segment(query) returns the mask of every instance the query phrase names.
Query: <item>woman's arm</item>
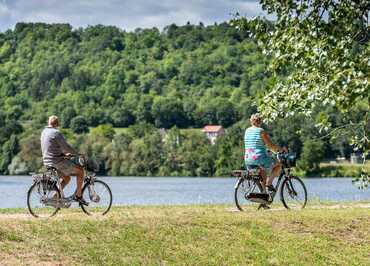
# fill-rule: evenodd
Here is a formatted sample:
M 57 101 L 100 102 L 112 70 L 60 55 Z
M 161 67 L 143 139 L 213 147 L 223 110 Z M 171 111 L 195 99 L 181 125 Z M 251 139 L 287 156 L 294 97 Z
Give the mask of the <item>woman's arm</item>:
M 266 132 L 265 131 L 261 131 L 261 137 L 263 141 L 268 148 L 269 149 L 275 152 L 278 152 L 284 150 L 281 147 L 276 145 L 271 142 L 270 138 Z

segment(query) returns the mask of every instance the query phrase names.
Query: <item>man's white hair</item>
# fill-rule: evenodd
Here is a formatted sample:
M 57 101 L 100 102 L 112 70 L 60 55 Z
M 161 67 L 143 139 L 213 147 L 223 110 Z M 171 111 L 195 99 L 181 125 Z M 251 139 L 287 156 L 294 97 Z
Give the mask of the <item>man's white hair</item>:
M 58 117 L 54 115 L 53 115 L 51 116 L 50 116 L 48 120 L 48 124 L 53 126 L 57 124 L 58 124 Z

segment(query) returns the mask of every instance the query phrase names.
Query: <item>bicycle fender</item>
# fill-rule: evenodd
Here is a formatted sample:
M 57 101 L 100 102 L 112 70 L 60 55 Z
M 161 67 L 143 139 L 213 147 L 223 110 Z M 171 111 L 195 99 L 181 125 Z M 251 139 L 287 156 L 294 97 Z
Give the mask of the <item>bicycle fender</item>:
M 241 181 L 243 179 L 239 178 L 234 186 L 234 189 L 236 189 Z

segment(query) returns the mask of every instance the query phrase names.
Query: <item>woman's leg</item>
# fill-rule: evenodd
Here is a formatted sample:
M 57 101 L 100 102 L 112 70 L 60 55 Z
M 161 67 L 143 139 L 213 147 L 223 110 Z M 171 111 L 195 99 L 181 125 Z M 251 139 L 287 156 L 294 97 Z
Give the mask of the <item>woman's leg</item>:
M 266 186 L 271 186 L 275 177 L 279 175 L 281 167 L 281 164 L 278 162 L 277 162 L 273 165 L 271 173 L 269 178 L 267 178 Z
M 265 193 L 266 191 L 267 175 L 265 170 L 261 167 L 260 170 L 260 174 L 262 178 L 263 182 L 262 180 L 261 184 L 263 190 L 262 193 Z

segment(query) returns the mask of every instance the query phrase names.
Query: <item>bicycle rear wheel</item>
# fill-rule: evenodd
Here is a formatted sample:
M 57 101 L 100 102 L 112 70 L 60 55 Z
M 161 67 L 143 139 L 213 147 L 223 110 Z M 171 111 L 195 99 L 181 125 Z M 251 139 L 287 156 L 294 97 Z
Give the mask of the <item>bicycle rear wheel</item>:
M 246 206 L 250 205 L 251 202 L 247 199 L 247 195 L 254 192 L 262 192 L 262 187 L 259 181 L 254 180 L 250 179 L 240 178 L 242 179 L 239 179 L 234 191 L 234 197 L 235 203 L 237 208 L 241 211 L 245 210 Z
M 307 200 L 307 191 L 305 186 L 303 182 L 300 178 L 295 176 L 291 176 L 291 177 L 285 179 L 282 184 L 280 192 L 281 200 L 286 209 L 302 209 L 306 206 Z
M 29 212 L 35 217 L 40 218 L 45 218 L 53 216 L 58 212 L 60 208 L 56 207 L 61 197 L 60 191 L 55 185 L 50 187 L 49 185 L 44 183 L 42 182 L 37 182 L 32 185 L 28 191 L 27 196 L 27 204 Z
M 82 192 L 82 196 L 89 205 L 88 206 L 82 205 L 81 206 L 82 209 L 86 214 L 99 216 L 104 215 L 109 212 L 112 204 L 112 194 L 110 189 L 108 185 L 104 182 L 100 180 L 94 180 L 93 185 L 86 183 L 83 188 Z

